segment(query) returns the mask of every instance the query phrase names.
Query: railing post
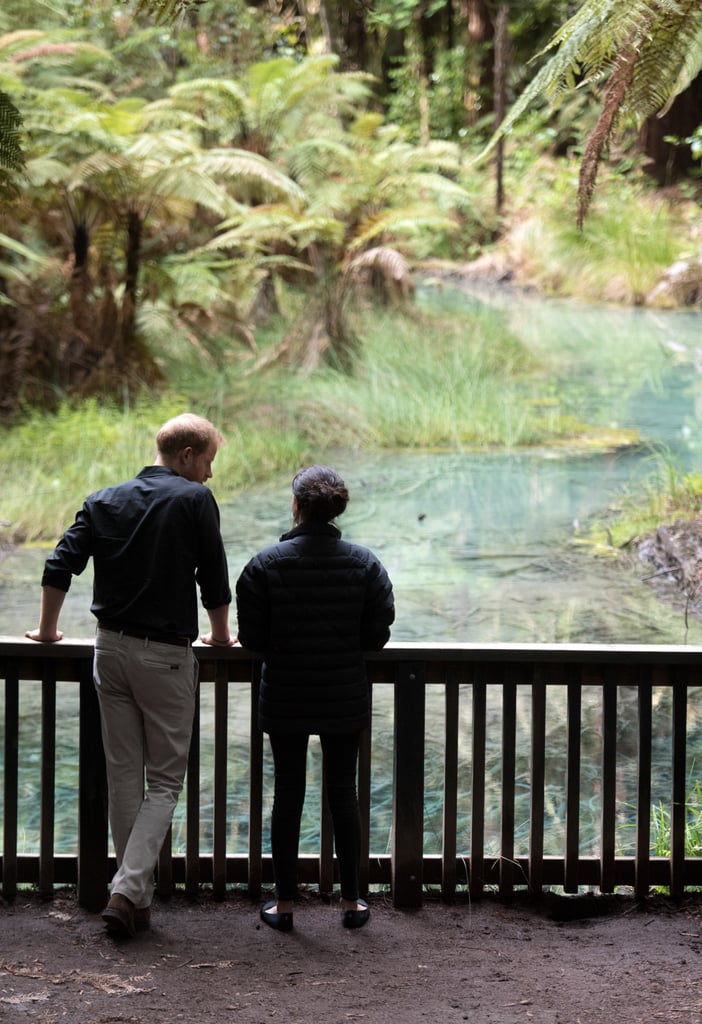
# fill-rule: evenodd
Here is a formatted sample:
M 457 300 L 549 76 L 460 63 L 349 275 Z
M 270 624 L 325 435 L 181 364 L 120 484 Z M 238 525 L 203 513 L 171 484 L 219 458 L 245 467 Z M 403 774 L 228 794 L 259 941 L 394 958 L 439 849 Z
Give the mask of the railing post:
M 93 656 L 80 660 L 79 745 L 79 821 L 77 879 L 77 894 L 79 904 L 91 912 L 97 912 L 105 905 L 108 883 L 108 796 L 99 707 L 92 676 Z
M 568 667 L 566 674 L 567 686 L 567 715 L 566 720 L 567 740 L 565 832 L 564 887 L 565 893 L 578 893 L 580 850 L 580 793 L 581 789 L 580 770 L 581 764 L 582 702 L 582 675 L 577 667 Z
M 190 895 L 197 895 L 200 883 L 200 862 L 199 858 L 200 836 L 200 751 L 201 729 L 201 689 L 198 681 L 193 721 L 193 726 L 188 757 L 187 780 L 186 784 L 185 891 Z
M 458 745 L 459 685 L 453 665 L 448 667 L 445 684 L 445 719 L 443 800 L 442 883 L 441 887 L 442 895 L 448 896 L 455 894 L 457 882 L 457 816 L 458 794 Z
M 251 899 L 259 900 L 261 894 L 263 873 L 262 865 L 263 801 L 263 734 L 258 726 L 258 706 L 261 670 L 261 661 L 253 661 L 251 667 L 250 737 L 250 757 L 249 768 L 250 776 L 249 809 L 248 889 Z
M 600 853 L 600 888 L 603 893 L 612 893 L 615 889 L 616 821 L 617 714 L 617 676 L 612 666 L 607 666 L 603 672 L 602 683 L 602 795 Z
M 55 799 L 56 733 L 56 663 L 43 660 L 42 667 L 41 700 L 41 770 L 39 871 L 38 889 L 42 895 L 49 896 L 53 893 L 54 875 Z
M 226 892 L 227 791 L 227 774 L 228 763 L 227 748 L 228 726 L 228 690 L 229 680 L 227 662 L 219 659 L 215 662 L 214 677 L 215 730 L 214 764 L 214 803 L 213 826 L 213 894 L 216 899 L 224 899 Z
M 683 896 L 685 883 L 684 873 L 685 857 L 685 832 L 687 808 L 686 779 L 686 748 L 687 688 L 685 674 L 674 669 L 673 678 L 672 728 L 672 781 L 670 827 L 670 895 L 675 899 Z
M 5 682 L 5 733 L 4 756 L 4 786 L 3 803 L 4 809 L 2 863 L 2 894 L 7 899 L 13 899 L 17 892 L 18 782 L 19 693 L 19 682 L 16 670 L 8 670 Z
M 531 783 L 529 857 L 529 890 L 532 895 L 540 895 L 543 889 L 544 851 L 545 766 L 546 750 L 546 683 L 540 670 L 535 668 L 531 683 Z
M 515 823 L 516 722 L 517 700 L 517 683 L 513 674 L 509 679 L 503 677 L 502 734 L 501 817 L 500 831 L 501 835 L 501 853 L 499 869 L 499 889 L 501 897 L 506 898 L 512 896 L 514 883 Z
M 651 792 L 652 742 L 652 685 L 650 668 L 644 667 L 639 678 L 637 695 L 638 713 L 637 786 L 636 819 L 636 844 L 635 889 L 637 897 L 644 897 L 648 894 L 650 881 Z
M 370 867 L 370 823 L 371 791 L 371 729 L 367 728 L 361 734 L 359 752 L 358 779 L 358 795 L 361 826 L 359 882 L 360 895 L 364 897 L 368 894 Z
M 393 766 L 394 789 L 392 856 L 392 888 L 393 904 L 398 907 L 416 908 L 422 906 L 423 858 L 424 751 L 425 710 L 424 663 L 400 662 L 395 693 L 394 751 Z
M 470 824 L 470 873 L 469 884 L 471 897 L 475 899 L 483 895 L 485 876 L 485 853 L 484 849 L 485 829 L 485 812 L 486 742 L 487 680 L 493 670 L 493 666 L 481 666 L 480 673 L 474 668 L 472 676 L 472 727 L 471 760 L 472 775 Z

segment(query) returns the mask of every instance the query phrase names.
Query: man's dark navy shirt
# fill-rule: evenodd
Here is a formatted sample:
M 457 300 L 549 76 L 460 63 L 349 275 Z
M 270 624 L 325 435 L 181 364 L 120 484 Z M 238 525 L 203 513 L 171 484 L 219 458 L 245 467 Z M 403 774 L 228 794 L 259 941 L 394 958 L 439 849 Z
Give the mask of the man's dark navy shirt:
M 217 504 L 208 487 L 184 478 L 168 467 L 147 465 L 134 479 L 91 494 L 45 564 L 42 583 L 68 592 L 72 576 L 81 574 L 91 556 L 94 564 L 94 581 L 91 611 L 101 623 L 124 630 L 196 639 L 199 633 L 198 622 L 197 587 L 206 610 L 230 604 L 232 598 Z

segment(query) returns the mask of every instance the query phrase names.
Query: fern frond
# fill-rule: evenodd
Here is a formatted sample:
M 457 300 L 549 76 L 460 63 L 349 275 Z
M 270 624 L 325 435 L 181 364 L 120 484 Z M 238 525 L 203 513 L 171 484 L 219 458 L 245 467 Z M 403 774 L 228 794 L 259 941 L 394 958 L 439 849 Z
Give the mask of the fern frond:
M 21 143 L 21 128 L 23 121 L 22 116 L 6 93 L 0 91 L 0 165 L 10 171 L 19 171 L 24 165 L 24 158 Z
M 633 111 L 640 120 L 669 106 L 677 95 L 687 87 L 702 69 L 702 14 L 698 0 L 679 0 L 679 12 L 658 23 L 641 49 L 635 63 L 635 70 L 631 87 L 626 98 L 627 107 Z
M 222 176 L 234 184 L 241 179 L 259 183 L 272 191 L 278 196 L 282 195 L 292 202 L 300 202 L 304 200 L 305 194 L 298 184 L 282 172 L 272 163 L 264 158 L 245 150 L 235 150 L 220 149 L 207 151 L 200 159 L 199 164 L 203 171 L 215 177 Z
M 347 268 L 352 271 L 367 268 L 376 268 L 381 270 L 384 277 L 391 280 L 400 281 L 406 279 L 409 274 L 409 265 L 403 255 L 395 249 L 381 246 L 367 250 L 353 258 Z
M 300 141 L 288 152 L 287 159 L 291 172 L 297 180 L 315 182 L 346 171 L 356 159 L 354 148 L 340 139 L 319 137 Z
M 169 98 L 178 100 L 178 109 L 186 108 L 199 110 L 205 107 L 210 110 L 214 107 L 217 111 L 230 116 L 237 116 L 244 110 L 247 100 L 246 92 L 239 84 L 230 79 L 199 78 L 175 84 L 168 89 Z
M 45 262 L 45 257 L 38 255 L 36 251 L 13 238 L 0 232 L 0 248 L 12 252 L 33 263 L 40 264 Z
M 260 251 L 276 246 L 290 246 L 302 251 L 313 242 L 338 245 L 343 241 L 343 225 L 332 218 L 322 216 L 296 215 L 290 206 L 282 204 L 260 205 L 235 218 L 231 218 L 220 226 L 220 233 L 202 247 L 202 251 L 213 251 L 231 248 L 254 248 Z
M 184 162 L 160 167 L 143 179 L 145 185 L 153 195 L 158 196 L 162 199 L 167 199 L 169 203 L 178 202 L 197 205 L 210 210 L 220 216 L 231 211 L 233 204 L 225 189 L 217 184 L 192 163 Z
M 640 120 L 661 107 L 695 77 L 702 66 L 701 15 L 699 0 L 627 0 L 626 5 L 619 0 L 585 0 L 577 13 L 562 26 L 539 56 L 555 51 L 517 100 L 479 158 L 484 157 L 494 146 L 498 138 L 508 134 L 524 113 L 538 97 L 544 97 L 553 107 L 557 106 L 565 93 L 605 79 L 612 73 L 623 51 L 630 53 L 634 69 L 626 95 L 622 97 L 622 107 Z
M 189 8 L 194 7 L 206 1 L 204 0 L 137 0 L 135 10 L 137 15 L 145 14 L 153 17 L 157 24 L 172 24 L 185 14 Z
M 363 221 L 347 247 L 349 251 L 356 251 L 381 238 L 413 237 L 425 229 L 450 231 L 456 228 L 456 222 L 434 210 L 427 204 L 386 210 Z
M 431 195 L 435 203 L 444 201 L 455 205 L 470 201 L 471 197 L 467 191 L 460 185 L 441 174 L 428 172 L 416 172 L 408 179 L 402 174 L 396 176 L 390 175 L 384 179 L 379 189 L 379 195 L 400 196 L 406 193 L 415 197 L 418 193 L 428 199 Z
M 56 184 L 66 182 L 70 179 L 72 169 L 70 165 L 58 159 L 49 157 L 37 157 L 27 161 L 26 168 L 27 177 L 34 188 L 41 188 L 51 184 Z
M 633 55 L 624 51 L 618 64 L 608 81 L 598 122 L 588 138 L 581 163 L 578 196 L 577 226 L 581 229 L 588 210 L 594 189 L 597 171 L 602 152 L 612 133 L 616 119 L 630 85 L 634 72 Z

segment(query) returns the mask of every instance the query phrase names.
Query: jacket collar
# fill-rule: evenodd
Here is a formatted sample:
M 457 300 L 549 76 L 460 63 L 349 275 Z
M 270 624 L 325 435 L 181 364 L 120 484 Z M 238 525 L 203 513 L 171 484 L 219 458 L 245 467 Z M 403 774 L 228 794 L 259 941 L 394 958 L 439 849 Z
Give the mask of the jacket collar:
M 341 531 L 336 527 L 330 523 L 325 523 L 310 521 L 297 525 L 282 535 L 279 539 L 282 541 L 305 535 L 330 536 L 337 538 L 341 538 Z

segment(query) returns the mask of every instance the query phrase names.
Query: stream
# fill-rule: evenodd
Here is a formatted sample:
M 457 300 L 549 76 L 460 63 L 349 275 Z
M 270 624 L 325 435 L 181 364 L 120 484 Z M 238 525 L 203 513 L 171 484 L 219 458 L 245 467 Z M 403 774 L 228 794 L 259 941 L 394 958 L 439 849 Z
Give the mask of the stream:
M 672 590 L 664 602 L 650 584 L 651 567 L 594 555 L 586 542 L 588 525 L 626 494 L 642 494 L 661 465 L 695 469 L 702 449 L 702 313 L 617 309 L 579 305 L 505 291 L 450 289 L 421 291 L 420 304 L 469 310 L 479 303 L 508 325 L 538 357 L 555 367 L 555 378 L 543 384 L 575 415 L 601 428 L 622 428 L 639 431 L 640 445 L 598 451 L 586 445 L 505 450 L 338 452 L 323 455 L 344 477 L 352 498 L 340 525 L 346 538 L 372 548 L 385 564 L 394 583 L 397 617 L 391 639 L 402 642 L 498 642 L 702 644 L 702 622 L 685 616 L 684 600 Z M 290 526 L 290 473 L 239 495 L 233 503 L 219 503 L 232 583 L 251 554 Z M 0 560 L 0 635 L 19 635 L 36 625 L 41 572 L 46 550 L 22 547 Z M 59 709 L 67 727 L 59 745 L 57 847 L 65 825 L 67 851 L 71 847 L 75 816 L 75 725 L 72 698 L 59 696 Z M 28 793 L 22 824 L 27 849 L 36 849 L 36 706 L 23 695 L 21 748 Z M 436 715 L 436 738 L 427 737 L 427 853 L 441 841 L 441 711 L 429 701 L 429 722 Z M 60 621 L 67 636 L 91 636 L 95 626 L 89 611 L 90 569 L 70 589 Z M 390 840 L 390 764 L 374 779 L 372 850 L 382 851 Z M 702 754 L 702 689 L 690 693 L 690 772 Z M 318 841 L 318 786 L 310 784 L 300 851 L 313 852 Z M 232 832 L 247 843 L 246 792 L 231 795 Z M 495 755 L 486 768 L 499 780 L 499 710 L 494 709 Z M 375 727 L 390 738 L 390 703 L 375 717 Z M 205 777 L 202 788 L 203 830 L 208 835 L 209 783 Z M 597 843 L 597 801 L 591 807 L 592 835 L 583 846 Z M 562 749 L 562 722 L 553 723 L 553 749 Z M 598 730 L 597 696 L 584 712 Z M 183 826 L 181 806 L 173 823 L 176 849 Z M 320 760 L 312 747 L 310 773 L 317 781 Z M 562 837 L 556 824 L 549 840 L 558 848 Z M 557 794 L 561 781 L 558 775 L 548 782 Z M 242 764 L 247 757 L 247 741 L 242 737 Z M 591 767 L 595 779 L 598 771 L 596 750 Z

